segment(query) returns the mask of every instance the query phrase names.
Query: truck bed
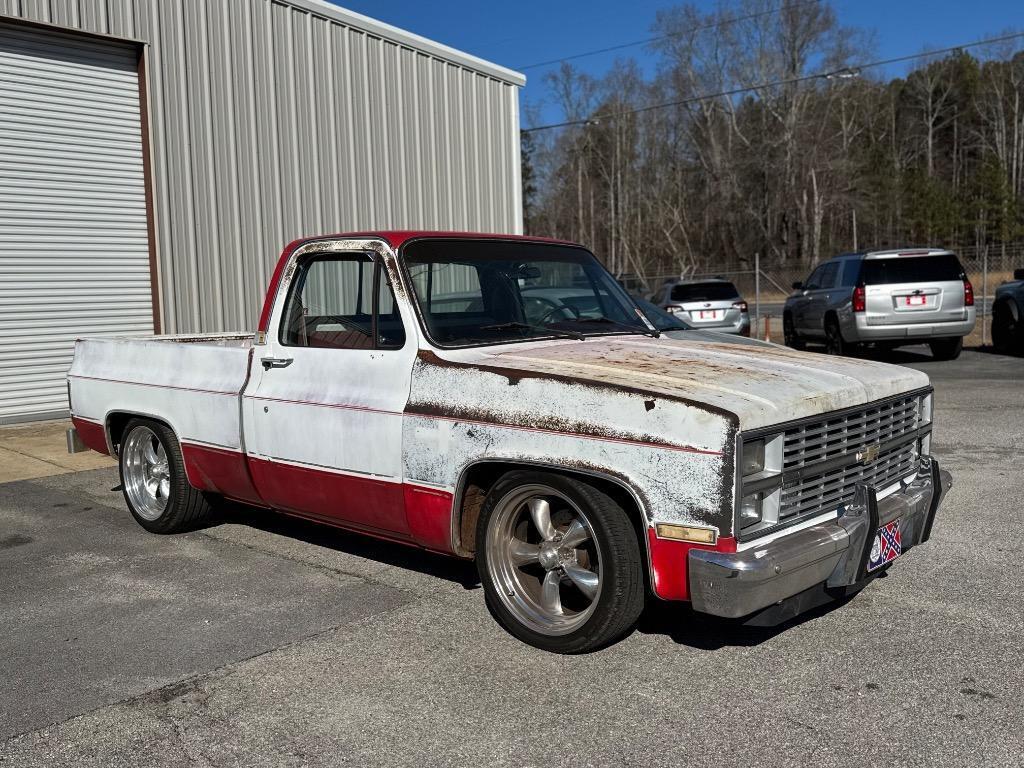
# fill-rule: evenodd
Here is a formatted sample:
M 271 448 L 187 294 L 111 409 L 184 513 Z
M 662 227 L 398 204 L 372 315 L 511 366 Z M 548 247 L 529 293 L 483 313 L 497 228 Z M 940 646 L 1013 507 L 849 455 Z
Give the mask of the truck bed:
M 69 378 L 71 385 L 71 411 L 77 425 L 83 421 L 83 440 L 90 427 L 104 427 L 112 415 L 121 412 L 144 414 L 175 424 L 180 441 L 237 451 L 241 449 L 240 394 L 248 378 L 249 358 L 252 348 L 252 333 L 138 337 L 106 337 L 84 338 L 77 341 Z

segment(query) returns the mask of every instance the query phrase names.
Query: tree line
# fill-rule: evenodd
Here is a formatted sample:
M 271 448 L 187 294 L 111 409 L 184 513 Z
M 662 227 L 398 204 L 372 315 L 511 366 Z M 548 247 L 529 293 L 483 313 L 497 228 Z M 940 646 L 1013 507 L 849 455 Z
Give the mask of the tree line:
M 777 0 L 742 0 L 706 14 L 688 4 L 659 11 L 654 25 L 656 74 L 646 78 L 635 60 L 620 60 L 600 79 L 563 64 L 544 78 L 569 127 L 522 132 L 524 219 L 527 233 L 565 238 L 589 244 L 615 274 L 667 274 L 750 268 L 756 252 L 767 266 L 806 266 L 840 252 L 870 247 L 914 245 L 1000 247 L 1024 235 L 1024 55 L 1019 40 L 914 60 L 906 78 L 885 79 L 856 65 L 873 60 L 871 32 L 841 26 L 828 2 L 787 7 L 771 14 Z M 831 77 L 806 77 L 827 70 Z

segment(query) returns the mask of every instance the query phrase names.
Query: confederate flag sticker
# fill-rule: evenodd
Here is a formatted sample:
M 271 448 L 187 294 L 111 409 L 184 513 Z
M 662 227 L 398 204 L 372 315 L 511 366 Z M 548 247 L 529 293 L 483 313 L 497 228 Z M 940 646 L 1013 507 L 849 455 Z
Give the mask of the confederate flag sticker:
M 867 571 L 871 572 L 895 560 L 902 552 L 900 525 L 900 520 L 896 519 L 879 528 L 872 546 L 869 556 Z

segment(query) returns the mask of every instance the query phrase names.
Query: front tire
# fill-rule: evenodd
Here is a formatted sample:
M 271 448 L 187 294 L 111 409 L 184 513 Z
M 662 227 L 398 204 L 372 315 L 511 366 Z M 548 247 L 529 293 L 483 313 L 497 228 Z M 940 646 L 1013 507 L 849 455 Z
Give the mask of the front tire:
M 529 471 L 507 473 L 495 484 L 484 502 L 477 531 L 476 558 L 488 605 L 498 622 L 518 639 L 544 650 L 559 653 L 584 653 L 617 641 L 631 629 L 644 609 L 644 573 L 638 537 L 625 511 L 607 494 L 590 484 L 557 474 Z
M 120 443 L 119 462 L 122 489 L 129 511 L 141 526 L 152 533 L 169 534 L 190 530 L 201 526 L 209 520 L 213 511 L 204 495 L 189 484 L 178 440 L 170 428 L 158 422 L 145 419 L 134 419 L 126 426 Z
M 946 361 L 953 360 L 959 357 L 963 347 L 963 337 L 953 337 L 955 338 L 937 339 L 930 342 L 929 345 L 934 359 L 942 361 Z

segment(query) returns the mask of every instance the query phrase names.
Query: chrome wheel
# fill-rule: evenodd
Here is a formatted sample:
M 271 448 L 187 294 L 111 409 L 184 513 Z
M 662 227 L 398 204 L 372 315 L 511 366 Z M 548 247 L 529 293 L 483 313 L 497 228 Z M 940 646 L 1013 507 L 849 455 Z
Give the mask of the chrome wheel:
M 512 491 L 499 501 L 489 521 L 486 533 L 486 566 L 501 601 L 520 623 L 539 633 L 551 636 L 568 634 L 585 624 L 595 610 L 601 593 L 603 564 L 599 547 L 590 522 L 579 507 L 559 491 L 545 485 L 523 485 Z
M 131 431 L 122 448 L 123 458 L 123 477 L 124 489 L 135 512 L 145 520 L 155 521 L 163 514 L 167 507 L 171 490 L 169 463 L 163 444 L 152 430 L 144 426 L 137 426 Z

